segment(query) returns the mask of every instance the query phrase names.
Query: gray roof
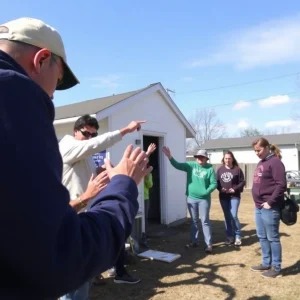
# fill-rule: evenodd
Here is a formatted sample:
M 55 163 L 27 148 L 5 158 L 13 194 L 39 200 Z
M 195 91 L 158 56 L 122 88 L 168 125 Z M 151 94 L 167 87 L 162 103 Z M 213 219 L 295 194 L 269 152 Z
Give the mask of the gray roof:
M 253 137 L 228 138 L 216 139 L 214 139 L 206 141 L 202 147 L 203 148 L 207 150 L 217 149 L 238 148 L 246 148 L 251 147 L 253 141 L 262 136 L 253 136 Z M 293 145 L 296 143 L 300 143 L 300 133 L 292 133 L 288 134 L 268 135 L 263 136 L 264 137 L 272 144 L 281 145 Z
M 63 119 L 68 118 L 80 116 L 87 114 L 94 114 L 103 110 L 124 100 L 148 88 L 148 87 L 138 90 L 120 94 L 89 100 L 71 104 L 63 106 L 57 107 L 55 109 L 55 120 Z

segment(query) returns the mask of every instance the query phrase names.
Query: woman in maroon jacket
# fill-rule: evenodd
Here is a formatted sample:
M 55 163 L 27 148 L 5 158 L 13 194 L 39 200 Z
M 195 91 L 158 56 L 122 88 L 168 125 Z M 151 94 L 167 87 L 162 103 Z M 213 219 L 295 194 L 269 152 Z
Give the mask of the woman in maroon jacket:
M 234 244 L 239 247 L 242 243 L 241 238 L 241 226 L 238 217 L 238 210 L 240 202 L 241 196 L 245 183 L 244 175 L 242 171 L 239 167 L 236 159 L 231 151 L 227 151 L 224 155 L 222 161 L 223 165 L 217 170 L 217 180 L 219 193 L 219 197 L 222 209 L 224 214 L 225 220 L 225 226 L 227 238 L 226 245 Z
M 256 208 L 255 210 L 256 228 L 258 238 L 260 242 L 262 253 L 262 264 L 251 267 L 252 271 L 262 272 L 262 276 L 266 278 L 275 278 L 281 276 L 282 251 L 279 234 L 280 212 L 284 198 L 284 193 L 286 190 L 286 181 L 285 168 L 281 160 L 280 149 L 276 146 L 271 144 L 264 138 L 258 138 L 252 145 L 257 156 L 261 159 L 256 168 L 253 181 L 252 193 Z

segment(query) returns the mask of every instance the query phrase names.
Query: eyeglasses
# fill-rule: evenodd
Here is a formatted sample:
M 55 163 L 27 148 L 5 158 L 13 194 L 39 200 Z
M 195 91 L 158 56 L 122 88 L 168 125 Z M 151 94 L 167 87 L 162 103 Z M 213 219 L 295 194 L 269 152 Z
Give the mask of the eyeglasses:
M 84 137 L 88 138 L 93 137 L 91 138 L 98 136 L 98 133 L 97 132 L 93 133 L 91 133 L 87 131 L 80 130 L 80 131 Z

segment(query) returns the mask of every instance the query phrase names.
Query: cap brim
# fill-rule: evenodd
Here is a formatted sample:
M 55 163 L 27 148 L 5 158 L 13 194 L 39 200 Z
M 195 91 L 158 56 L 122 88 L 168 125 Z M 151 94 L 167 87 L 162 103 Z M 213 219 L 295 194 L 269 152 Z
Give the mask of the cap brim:
M 200 157 L 201 156 L 206 158 L 209 159 L 209 157 L 204 155 L 194 155 L 194 158 Z
M 78 84 L 79 84 L 79 80 L 77 78 L 71 70 L 67 63 L 62 60 L 64 65 L 64 75 L 61 84 L 57 86 L 56 90 L 66 90 L 71 88 Z

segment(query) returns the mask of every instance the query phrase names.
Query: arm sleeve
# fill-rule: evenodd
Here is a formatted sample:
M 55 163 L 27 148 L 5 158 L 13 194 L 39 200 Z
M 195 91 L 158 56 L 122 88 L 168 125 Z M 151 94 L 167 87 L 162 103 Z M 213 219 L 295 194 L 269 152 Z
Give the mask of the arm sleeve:
M 52 122 L 54 113 L 53 104 L 47 95 L 36 85 L 13 80 L 1 85 L 0 104 L 0 123 L 1 141 L 0 154 L 4 159 L 1 168 L 3 176 L 0 185 L 3 202 L 0 213 L 0 233 L 2 242 L 0 252 L 2 260 L 1 268 L 7 275 L 5 280 L 9 285 L 12 278 L 33 289 L 35 294 L 40 294 L 40 299 L 48 297 L 58 297 L 76 288 L 92 277 L 106 270 L 114 264 L 118 256 L 120 250 L 131 231 L 133 222 L 138 209 L 138 204 L 137 200 L 138 192 L 136 184 L 129 177 L 120 175 L 113 177 L 109 185 L 92 204 L 88 212 L 79 214 L 69 205 L 70 195 L 61 182 L 62 172 L 62 162 Z
M 271 167 L 271 171 L 273 178 L 275 182 L 275 188 L 272 195 L 267 202 L 271 207 L 278 202 L 282 198 L 287 187 L 285 171 L 285 168 L 283 164 L 280 160 L 277 160 Z
M 245 185 L 245 180 L 243 171 L 239 168 L 239 182 L 237 186 L 235 187 L 235 191 L 237 191 L 242 192 Z
M 217 187 L 217 182 L 215 172 L 213 168 L 211 168 L 211 171 L 209 181 L 209 185 L 207 189 L 207 194 L 209 194 L 213 192 Z
M 218 168 L 216 176 L 217 183 L 217 187 L 218 191 L 221 191 L 222 189 L 220 178 L 220 172 Z
M 178 170 L 185 171 L 186 173 L 189 167 L 190 166 L 188 162 L 181 163 L 177 161 L 172 157 L 170 160 L 171 165 Z
M 60 150 L 63 162 L 67 164 L 71 164 L 88 157 L 91 155 L 104 150 L 112 146 L 116 143 L 122 139 L 121 133 L 118 129 L 117 131 L 109 132 L 88 140 L 83 140 L 81 141 L 73 139 L 62 140 L 60 143 Z

